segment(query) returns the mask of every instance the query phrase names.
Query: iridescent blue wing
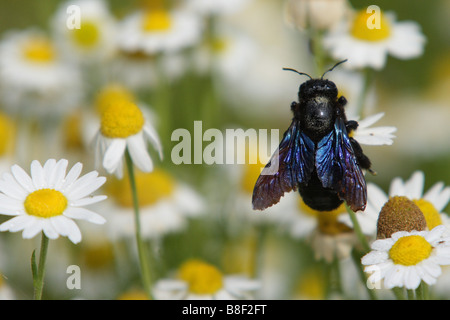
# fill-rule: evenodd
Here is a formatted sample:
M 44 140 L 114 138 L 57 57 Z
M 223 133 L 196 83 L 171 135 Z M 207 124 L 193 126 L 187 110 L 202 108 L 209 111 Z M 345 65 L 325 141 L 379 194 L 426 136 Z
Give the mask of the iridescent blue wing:
M 353 211 L 364 210 L 367 202 L 367 189 L 364 175 L 361 168 L 358 163 L 346 129 L 343 117 L 338 117 L 335 122 L 334 129 L 318 143 L 315 160 L 316 164 L 317 174 L 324 187 L 334 189 L 341 199 L 345 200 Z
M 297 185 L 300 183 L 308 182 L 314 167 L 314 159 L 315 145 L 311 139 L 300 130 L 300 123 L 294 119 L 291 125 L 285 133 L 281 142 L 277 150 L 272 156 L 270 160 L 261 173 L 255 184 L 252 201 L 254 209 L 263 210 L 279 202 L 280 198 L 287 192 L 297 189 Z

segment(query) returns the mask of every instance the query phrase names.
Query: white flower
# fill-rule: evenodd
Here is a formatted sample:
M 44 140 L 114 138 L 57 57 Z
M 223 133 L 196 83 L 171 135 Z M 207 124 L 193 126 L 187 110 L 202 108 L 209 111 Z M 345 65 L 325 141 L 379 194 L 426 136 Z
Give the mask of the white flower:
M 11 31 L 6 34 L 0 45 L 0 92 L 0 97 L 6 110 L 12 113 L 32 118 L 37 116 L 44 119 L 63 115 L 79 105 L 81 97 L 81 79 L 79 71 L 72 65 L 64 62 L 59 52 L 47 35 L 35 29 L 30 29 L 23 31 Z
M 230 275 L 226 276 L 214 266 L 199 260 L 193 259 L 186 262 L 182 265 L 178 271 L 178 279 L 163 279 L 158 281 L 155 285 L 153 291 L 156 299 L 167 300 L 208 300 L 215 299 L 224 300 L 251 299 L 253 294 L 260 286 L 259 281 L 254 280 L 242 275 Z
M 437 279 L 441 274 L 441 265 L 446 265 L 450 264 L 450 247 L 442 236 L 445 231 L 445 226 L 439 226 L 430 231 L 410 231 L 412 232 L 401 231 L 394 233 L 391 238 L 377 240 L 371 244 L 372 251 L 365 255 L 362 259 L 362 264 L 366 265 L 365 272 L 372 273 L 368 280 L 373 283 L 375 283 L 383 279 L 385 287 L 389 289 L 396 287 L 404 287 L 407 289 L 416 289 L 422 281 L 430 285 L 435 284 Z
M 366 145 L 391 145 L 395 137 L 392 133 L 396 132 L 397 128 L 392 126 L 371 127 L 374 123 L 381 119 L 384 115 L 384 113 L 379 113 L 374 115 L 366 117 L 362 120 L 358 121 L 358 125 L 357 129 L 353 133 L 353 138 L 361 144 Z
M 153 171 L 153 162 L 147 150 L 147 143 L 150 141 L 159 152 L 162 159 L 162 151 L 158 135 L 152 126 L 138 106 L 132 102 L 125 99 L 122 99 L 110 104 L 101 114 L 101 124 L 100 129 L 94 139 L 97 165 L 101 162 L 103 167 L 111 174 L 115 173 L 117 177 L 121 178 L 123 174 L 123 158 L 127 150 L 133 162 L 141 171 L 148 172 Z
M 67 57 L 71 57 L 80 62 L 91 61 L 91 58 L 97 60 L 109 57 L 113 54 L 116 48 L 115 37 L 116 33 L 115 26 L 116 23 L 114 18 L 111 14 L 105 1 L 101 0 L 69 0 L 61 4 L 54 15 L 52 23 L 53 30 L 57 44 L 60 45 L 62 51 Z M 71 28 L 67 25 L 70 21 L 68 13 L 69 6 L 75 6 L 79 8 L 81 17 L 79 29 L 76 25 Z
M 83 207 L 104 200 L 106 196 L 92 196 L 91 194 L 106 182 L 106 178 L 99 176 L 95 170 L 79 178 L 82 168 L 82 163 L 76 163 L 66 175 L 68 161 L 64 159 L 59 160 L 49 159 L 43 166 L 35 159 L 31 164 L 31 177 L 18 165 L 11 166 L 11 172 L 4 173 L 0 182 L 0 213 L 15 217 L 0 225 L 0 231 L 6 231 L 15 232 L 23 230 L 22 236 L 26 239 L 32 238 L 42 230 L 49 239 L 57 239 L 59 235 L 66 236 L 74 243 L 81 242 L 81 234 L 79 229 L 72 219 L 84 220 L 97 224 L 102 224 L 106 221 L 101 215 Z
M 194 10 L 199 13 L 205 15 L 225 15 L 235 13 L 242 9 L 253 0 L 213 0 L 215 1 L 207 0 L 191 0 L 187 2 L 187 8 Z
M 160 169 L 156 169 L 150 173 L 136 172 L 135 178 L 138 191 L 138 196 L 140 208 L 141 232 L 143 238 L 150 239 L 159 239 L 170 233 L 177 232 L 184 229 L 188 226 L 189 218 L 194 218 L 204 213 L 204 203 L 202 197 L 189 186 L 174 180 L 168 173 Z M 110 184 L 106 186 L 112 201 L 104 202 L 108 206 L 103 209 L 109 213 L 108 222 L 108 230 L 110 237 L 114 239 L 126 237 L 131 238 L 135 236 L 135 230 L 134 211 L 131 196 L 131 192 L 128 180 L 110 180 Z
M 173 9 L 169 12 L 161 8 L 154 8 L 146 11 L 138 11 L 127 16 L 120 24 L 118 28 L 118 45 L 121 50 L 128 52 L 142 52 L 148 55 L 164 52 L 167 53 L 172 53 L 194 45 L 201 39 L 202 31 L 202 25 L 200 16 L 186 10 L 178 9 Z
M 409 180 L 404 182 L 401 178 L 397 177 L 392 180 L 390 186 L 388 195 L 376 185 L 372 183 L 368 183 L 367 187 L 368 191 L 368 199 L 367 206 L 364 212 L 358 212 L 356 216 L 364 234 L 372 236 L 376 234 L 377 222 L 379 214 L 384 204 L 388 201 L 390 197 L 399 196 L 405 196 L 410 200 L 414 201 L 418 205 L 425 217 L 427 224 L 429 230 L 441 224 L 446 225 L 450 225 L 450 221 L 446 213 L 442 212 L 450 200 L 450 187 L 444 187 L 444 182 L 439 182 L 433 185 L 428 191 L 424 193 L 424 181 L 425 179 L 423 171 L 415 171 Z M 350 220 L 347 216 L 342 216 L 341 221 L 351 226 L 352 224 Z
M 357 68 L 370 67 L 375 69 L 379 69 L 383 68 L 386 62 L 387 55 L 389 54 L 400 59 L 410 59 L 422 55 L 424 44 L 426 39 L 420 30 L 420 26 L 415 22 L 410 21 L 400 22 L 396 21 L 394 14 L 390 13 L 380 13 L 380 17 L 374 16 L 364 10 L 355 14 L 353 19 L 346 19 L 340 23 L 325 36 L 323 42 L 324 46 L 330 53 L 334 59 L 338 60 L 349 59 L 344 67 L 353 68 Z M 367 24 L 379 22 L 379 26 L 369 29 Z

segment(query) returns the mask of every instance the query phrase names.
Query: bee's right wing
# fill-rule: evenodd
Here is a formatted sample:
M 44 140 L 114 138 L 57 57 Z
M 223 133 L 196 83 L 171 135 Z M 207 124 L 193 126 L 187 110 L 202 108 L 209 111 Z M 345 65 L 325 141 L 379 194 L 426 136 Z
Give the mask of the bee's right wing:
M 254 187 L 252 201 L 253 209 L 263 210 L 279 202 L 284 193 L 296 190 L 299 183 L 308 182 L 314 168 L 315 158 L 315 144 L 310 138 L 301 131 L 299 121 L 293 120 L 292 124 L 284 134 L 283 138 L 277 150 L 272 156 L 270 160 L 259 176 Z

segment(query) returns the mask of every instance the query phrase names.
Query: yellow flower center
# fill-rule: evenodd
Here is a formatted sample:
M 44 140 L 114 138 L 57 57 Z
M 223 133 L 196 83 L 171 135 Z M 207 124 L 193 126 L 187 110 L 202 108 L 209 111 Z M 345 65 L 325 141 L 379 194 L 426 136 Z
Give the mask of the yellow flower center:
M 101 90 L 97 95 L 95 101 L 95 107 L 97 112 L 101 115 L 106 108 L 111 104 L 113 104 L 120 100 L 124 100 L 132 102 L 136 100 L 134 96 L 128 89 L 123 86 L 119 84 L 110 84 L 101 89 Z
M 130 101 L 124 100 L 119 100 L 114 103 L 109 104 L 101 114 L 101 132 L 105 137 L 114 138 L 126 138 L 136 134 L 141 131 L 145 121 L 143 114 L 136 104 Z
M 88 268 L 93 269 L 99 269 L 110 266 L 114 260 L 114 254 L 113 249 L 111 243 L 107 242 L 100 242 L 97 244 L 91 244 L 82 249 L 82 258 L 84 263 Z
M 9 151 L 11 151 L 10 149 L 14 146 L 14 142 L 13 141 L 15 133 L 15 127 L 11 120 L 5 115 L 1 113 L 0 114 L 0 155 L 3 155 Z
M 148 296 L 147 295 L 144 291 L 138 290 L 130 290 L 120 295 L 117 300 L 149 300 Z
M 426 239 L 421 236 L 417 235 L 412 235 L 410 236 L 406 236 L 399 239 L 397 241 L 392 247 L 389 252 L 389 256 L 393 261 L 396 264 L 407 266 L 415 265 L 422 261 L 430 256 L 432 250 L 432 246 L 430 244 Z
M 48 218 L 60 215 L 63 213 L 67 206 L 68 202 L 66 197 L 60 192 L 56 190 L 52 189 L 41 189 L 33 192 L 29 194 L 25 200 L 24 204 L 25 210 L 29 215 L 31 215 L 43 218 Z
M 179 278 L 187 282 L 189 286 L 189 291 L 192 293 L 201 295 L 202 294 L 213 294 L 219 290 L 223 287 L 223 277 L 221 272 L 217 268 L 212 265 L 203 262 L 198 260 L 193 259 L 186 262 L 181 266 L 178 275 Z
M 154 10 L 149 10 L 144 14 L 142 22 L 142 29 L 146 32 L 151 32 L 166 31 L 170 29 L 172 25 L 170 14 L 166 10 L 158 8 Z
M 365 9 L 356 14 L 350 31 L 352 36 L 358 39 L 366 41 L 371 41 L 373 42 L 385 40 L 389 37 L 391 32 L 390 28 L 390 24 L 381 12 L 377 16 L 377 13 L 367 13 Z
M 25 42 L 23 49 L 23 53 L 26 59 L 32 62 L 39 63 L 46 63 L 50 62 L 54 60 L 56 55 L 55 50 L 52 44 L 49 39 L 42 37 L 31 38 L 26 44 Z
M 82 47 L 87 48 L 95 46 L 98 42 L 100 37 L 99 29 L 97 23 L 90 21 L 83 21 L 81 24 L 79 29 L 72 29 L 72 35 L 73 39 L 76 44 Z
M 244 167 L 244 171 L 241 180 L 241 185 L 244 191 L 248 193 L 252 193 L 256 182 L 261 172 L 264 167 L 264 165 L 260 163 L 256 163 L 258 164 L 246 164 Z
M 172 177 L 163 170 L 156 168 L 155 170 L 149 173 L 144 173 L 140 171 L 137 171 L 135 176 L 138 200 L 141 206 L 147 206 L 152 205 L 158 202 L 162 199 L 170 197 L 173 193 L 175 188 L 175 183 Z M 119 180 L 117 179 L 110 179 L 107 188 L 107 190 L 121 206 L 131 208 L 133 204 L 129 183 L 124 179 Z
M 331 211 L 318 211 L 311 208 L 305 204 L 303 200 L 299 196 L 299 206 L 301 213 L 308 215 L 317 219 L 318 224 L 318 228 L 321 233 L 329 235 L 336 235 L 347 232 L 350 232 L 352 229 L 343 223 L 339 222 L 338 218 L 341 214 L 345 214 L 347 212 L 344 204 L 342 204 L 337 208 Z
M 431 230 L 437 226 L 442 224 L 442 220 L 440 214 L 434 206 L 433 204 L 428 201 L 424 199 L 418 199 L 414 200 L 413 201 L 419 208 L 422 212 L 425 218 L 427 225 L 428 229 Z
M 225 52 L 225 51 L 229 46 L 229 42 L 227 39 L 223 38 L 214 38 L 216 39 L 212 39 L 209 44 L 212 51 L 212 52 L 216 53 L 220 53 Z
M 300 297 L 313 300 L 321 300 L 325 298 L 325 288 L 326 288 L 323 275 L 316 269 L 307 270 L 305 276 L 301 279 L 299 283 L 296 292 L 300 293 Z

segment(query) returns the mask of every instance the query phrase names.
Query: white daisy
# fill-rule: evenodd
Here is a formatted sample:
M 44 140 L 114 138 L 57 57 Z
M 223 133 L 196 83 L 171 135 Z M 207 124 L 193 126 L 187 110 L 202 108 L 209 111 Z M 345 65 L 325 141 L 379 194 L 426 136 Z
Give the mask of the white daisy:
M 163 279 L 158 281 L 155 285 L 153 291 L 156 299 L 165 300 L 204 300 L 219 299 L 224 300 L 251 299 L 254 292 L 260 288 L 259 281 L 254 280 L 242 275 L 230 275 L 226 276 L 214 266 L 199 260 L 193 259 L 185 262 L 179 269 L 177 273 L 177 279 Z
M 151 142 L 158 151 L 162 159 L 162 150 L 158 135 L 155 130 L 137 105 L 131 101 L 124 99 L 120 99 L 108 105 L 101 113 L 101 122 L 100 129 L 94 139 L 97 165 L 101 162 L 103 167 L 111 174 L 115 173 L 117 177 L 121 178 L 123 174 L 123 158 L 126 151 L 128 151 L 134 164 L 142 171 L 149 172 L 153 170 L 153 163 L 147 149 L 147 143 Z
M 66 236 L 74 243 L 81 242 L 81 232 L 72 219 L 85 220 L 97 224 L 102 224 L 106 221 L 101 215 L 83 207 L 104 200 L 106 196 L 92 196 L 91 194 L 106 182 L 106 178 L 98 176 L 97 172 L 93 171 L 79 178 L 82 168 L 82 163 L 76 163 L 66 175 L 68 161 L 64 159 L 59 160 L 49 159 L 43 166 L 35 159 L 31 164 L 31 177 L 18 165 L 11 166 L 11 172 L 4 173 L 0 182 L 0 213 L 15 217 L 0 225 L 0 231 L 6 231 L 15 232 L 23 230 L 22 236 L 26 239 L 33 238 L 42 230 L 49 239 L 57 239 L 59 235 Z
M 433 185 L 428 191 L 424 193 L 424 183 L 425 177 L 423 171 L 415 171 L 409 180 L 404 182 L 401 178 L 397 177 L 393 179 L 390 186 L 388 195 L 380 188 L 372 183 L 368 183 L 367 187 L 368 191 L 368 199 L 367 206 L 364 212 L 358 212 L 356 216 L 363 232 L 367 235 L 375 236 L 376 232 L 378 216 L 384 204 L 388 202 L 389 198 L 396 196 L 404 196 L 416 203 L 424 215 L 427 225 L 430 230 L 439 225 L 449 225 L 450 221 L 446 213 L 441 211 L 446 207 L 450 200 L 450 187 L 445 187 L 443 182 L 439 182 Z M 352 224 L 348 217 L 342 216 L 341 221 L 351 226 Z
M 74 66 L 63 61 L 61 55 L 49 37 L 42 32 L 34 29 L 20 31 L 11 31 L 6 34 L 0 44 L 0 97 L 4 107 L 9 112 L 32 118 L 38 117 L 44 119 L 61 116 L 78 106 L 82 96 L 80 72 Z
M 73 58 L 80 62 L 92 61 L 91 59 L 97 61 L 111 56 L 115 51 L 115 36 L 116 32 L 115 27 L 116 22 L 110 12 L 106 2 L 102 0 L 69 0 L 61 4 L 57 10 L 53 18 L 52 25 L 56 42 L 67 57 Z M 68 10 L 69 6 L 77 6 L 80 10 L 80 24 L 79 29 L 75 26 L 69 28 L 67 25 L 69 17 Z
M 375 283 L 383 279 L 385 287 L 389 289 L 396 287 L 404 287 L 407 289 L 416 289 L 422 281 L 430 285 L 436 284 L 437 278 L 442 274 L 441 265 L 450 265 L 450 246 L 442 237 L 445 230 L 445 226 L 439 226 L 430 231 L 410 231 L 412 232 L 401 231 L 394 233 L 391 238 L 374 241 L 371 246 L 372 250 L 362 258 L 361 262 L 365 266 L 365 272 L 372 273 L 368 281 Z
M 174 8 L 169 11 L 159 7 L 157 8 L 150 8 L 144 11 L 140 11 L 130 14 L 121 21 L 118 30 L 118 45 L 121 50 L 128 52 L 142 52 L 146 54 L 151 55 L 163 52 L 168 53 L 172 53 L 194 45 L 201 39 L 202 31 L 202 22 L 199 15 L 189 11 L 178 8 Z
M 141 233 L 143 238 L 150 239 L 161 239 L 165 234 L 176 232 L 185 229 L 188 225 L 190 218 L 194 218 L 204 213 L 204 203 L 202 197 L 189 186 L 174 180 L 168 173 L 160 169 L 156 169 L 149 173 L 145 173 L 137 171 L 135 176 L 138 193 L 138 199 L 140 207 Z M 126 237 L 131 238 L 135 236 L 135 228 L 133 204 L 131 196 L 131 191 L 127 180 L 112 180 L 105 186 L 112 201 L 105 202 L 104 210 L 109 212 L 108 225 L 108 230 L 111 238 L 116 239 Z
M 357 129 L 352 132 L 351 136 L 361 144 L 366 145 L 391 145 L 395 137 L 392 133 L 396 132 L 397 128 L 392 126 L 371 127 L 374 123 L 381 119 L 384 115 L 384 113 L 379 113 L 374 115 L 369 116 L 359 121 Z
M 351 19 L 347 19 L 336 25 L 329 33 L 325 35 L 323 43 L 325 48 L 330 51 L 331 56 L 337 60 L 349 59 L 344 67 L 353 68 L 357 68 L 370 67 L 375 69 L 379 69 L 383 68 L 386 62 L 387 55 L 389 54 L 400 59 L 408 59 L 419 57 L 423 53 L 425 41 L 425 36 L 421 33 L 419 25 L 415 22 L 411 21 L 397 22 L 393 13 L 380 13 L 380 17 L 375 16 L 369 11 L 364 10 L 355 13 Z M 379 22 L 379 26 L 369 29 L 368 24 Z

